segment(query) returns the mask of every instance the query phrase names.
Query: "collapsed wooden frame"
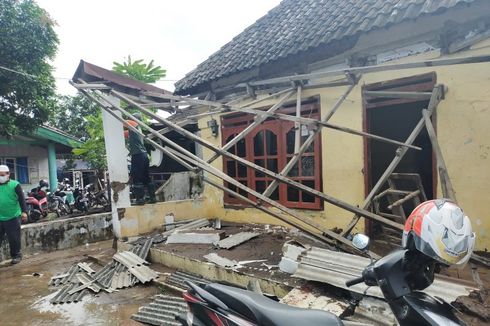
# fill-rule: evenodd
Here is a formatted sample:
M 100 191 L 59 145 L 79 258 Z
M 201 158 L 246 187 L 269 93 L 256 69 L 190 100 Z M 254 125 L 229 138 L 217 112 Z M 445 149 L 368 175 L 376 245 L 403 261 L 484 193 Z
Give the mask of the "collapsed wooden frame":
M 352 74 L 398 69 L 482 62 L 490 62 L 490 56 L 478 57 L 447 59 L 383 66 L 355 68 L 323 73 L 278 78 L 262 82 L 254 82 L 252 86 L 261 86 L 289 82 L 293 82 L 293 87 L 288 87 L 262 98 L 240 106 L 234 104 L 239 100 L 233 100 L 227 103 L 157 93 L 143 92 L 140 99 L 118 92 L 103 84 L 89 84 L 81 80 L 71 84 L 131 130 L 141 135 L 156 148 L 189 169 L 198 169 L 203 170 L 249 194 L 257 198 L 256 202 L 204 175 L 204 181 L 213 186 L 242 200 L 250 205 L 308 233 L 330 244 L 342 245 L 346 249 L 353 249 L 349 236 L 361 216 L 399 230 L 403 229 L 403 225 L 368 211 L 374 197 L 403 158 L 408 149 L 421 150 L 412 144 L 425 126 L 427 128 L 436 156 L 439 171 L 443 185 L 443 197 L 456 198 L 429 118 L 444 95 L 444 87 L 437 84 L 432 92 L 369 92 L 369 96 L 389 98 L 414 98 L 424 100 L 429 99 L 429 105 L 423 112 L 423 116 L 410 135 L 404 143 L 367 133 L 329 124 L 328 121 L 342 104 L 357 84 L 361 76 Z M 287 178 L 287 174 L 324 127 L 398 145 L 395 157 L 364 201 L 362 209 Z M 226 151 L 268 118 L 278 119 L 295 122 L 296 126 L 304 124 L 311 126 L 313 131 L 302 145 L 295 143 L 295 154 L 280 173 L 273 172 Z M 186 119 L 194 119 L 205 116 L 230 112 L 243 112 L 255 115 L 255 121 L 225 145 L 219 147 L 184 129 L 181 124 L 169 121 L 157 115 L 147 108 L 153 107 L 149 98 L 167 99 L 171 107 L 176 108 L 194 105 L 209 107 L 209 112 L 192 116 Z M 280 182 L 287 184 L 355 214 L 352 220 L 340 235 L 302 216 L 297 212 L 269 198 Z M 303 83 L 308 79 L 345 74 L 350 83 L 340 82 L 317 84 L 319 88 L 349 85 L 347 89 L 327 114 L 320 120 L 282 114 L 275 112 L 291 97 L 296 93 L 297 105 L 301 102 L 301 91 L 305 88 L 316 88 L 314 83 L 302 88 Z M 270 177 L 272 181 L 262 194 L 242 184 L 211 165 L 214 160 L 221 156 L 227 157 Z M 162 131 L 156 131 L 115 102 L 112 97 L 122 101 L 133 108 L 165 125 L 164 132 L 172 130 L 215 152 L 214 156 L 206 162 L 164 136 Z M 256 104 L 280 96 L 279 100 L 266 111 L 251 108 Z M 149 132 L 149 137 L 129 124 L 114 112 L 118 111 L 135 122 L 143 129 Z M 262 203 L 270 205 L 283 213 L 276 212 Z M 166 146 L 161 145 L 152 139 L 159 138 Z M 162 106 L 161 101 L 154 106 Z

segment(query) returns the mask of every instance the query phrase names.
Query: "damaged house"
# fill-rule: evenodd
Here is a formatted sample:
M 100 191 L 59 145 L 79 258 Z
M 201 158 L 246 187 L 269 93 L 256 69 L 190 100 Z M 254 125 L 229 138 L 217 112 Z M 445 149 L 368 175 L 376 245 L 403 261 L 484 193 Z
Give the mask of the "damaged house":
M 125 210 L 115 234 L 132 235 L 150 231 L 162 224 L 163 217 L 170 212 L 181 218 L 218 218 L 238 222 L 277 224 L 282 222 L 315 230 L 319 234 L 347 244 L 348 233 L 367 230 L 371 236 L 399 241 L 401 226 L 413 207 L 426 199 L 449 197 L 461 205 L 472 221 L 477 237 L 477 251 L 490 248 L 490 208 L 485 205 L 490 182 L 489 162 L 490 84 L 490 2 L 483 0 L 409 0 L 387 1 L 374 0 L 350 2 L 342 0 L 285 0 L 212 55 L 177 83 L 174 95 L 147 91 L 138 98 L 111 91 L 111 96 L 142 109 L 149 106 L 148 99 L 166 99 L 159 107 L 172 107 L 178 111 L 171 123 L 170 130 L 186 127 L 189 138 L 196 137 L 195 160 L 185 159 L 183 153 L 163 146 L 167 156 L 180 159 L 203 170 L 206 183 L 200 198 L 165 202 L 145 207 L 132 207 L 123 200 L 117 205 Z M 82 86 L 76 88 L 97 92 L 97 85 Z M 286 212 L 294 218 L 287 219 L 278 215 Z

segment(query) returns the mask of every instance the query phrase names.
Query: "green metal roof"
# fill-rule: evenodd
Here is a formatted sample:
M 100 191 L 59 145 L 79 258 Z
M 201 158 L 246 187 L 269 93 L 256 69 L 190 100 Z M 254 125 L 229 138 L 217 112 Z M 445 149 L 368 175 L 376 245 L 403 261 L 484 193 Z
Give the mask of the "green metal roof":
M 63 131 L 56 129 L 52 127 L 45 126 L 41 126 L 35 131 L 33 135 L 37 137 L 49 140 L 69 147 L 74 148 L 79 146 L 83 143 L 74 137 L 63 132 Z

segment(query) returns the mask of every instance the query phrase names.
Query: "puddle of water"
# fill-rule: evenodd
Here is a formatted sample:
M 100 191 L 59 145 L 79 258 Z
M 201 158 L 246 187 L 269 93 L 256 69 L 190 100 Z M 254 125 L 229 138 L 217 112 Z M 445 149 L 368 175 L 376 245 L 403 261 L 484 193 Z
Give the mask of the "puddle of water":
M 69 251 L 60 251 L 39 255 L 30 259 L 25 259 L 19 265 L 0 268 L 0 326 L 44 326 L 113 325 L 141 325 L 130 319 L 131 315 L 137 311 L 139 307 L 150 302 L 152 296 L 160 292 L 156 287 L 146 286 L 137 286 L 109 294 L 105 293 L 91 293 L 84 297 L 81 302 L 65 304 L 52 305 L 49 301 L 60 288 L 47 287 L 51 277 L 68 269 L 71 265 L 84 259 L 83 255 L 90 251 L 83 248 Z M 40 274 L 34 277 L 34 273 Z

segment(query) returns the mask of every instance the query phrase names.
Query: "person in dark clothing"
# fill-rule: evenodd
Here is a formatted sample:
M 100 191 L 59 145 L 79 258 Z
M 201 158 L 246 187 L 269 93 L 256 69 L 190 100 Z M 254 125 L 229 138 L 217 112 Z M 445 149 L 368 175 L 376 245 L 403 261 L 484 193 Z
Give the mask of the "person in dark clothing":
M 155 190 L 155 184 L 151 181 L 149 173 L 149 160 L 147 151 L 145 147 L 143 138 L 144 137 L 130 130 L 125 132 L 125 135 L 128 139 L 128 147 L 131 158 L 131 168 L 130 173 L 133 185 L 133 190 L 136 200 L 136 205 L 141 205 L 145 204 L 145 186 L 147 190 L 149 198 L 149 203 L 156 203 Z M 138 126 L 136 122 L 131 120 L 126 121 L 134 127 Z M 135 118 L 141 119 L 141 117 L 135 114 Z
M 8 166 L 4 165 L 0 165 L 0 245 L 2 244 L 6 234 L 10 248 L 10 252 L 12 259 L 11 264 L 16 264 L 20 262 L 22 258 L 21 249 L 21 218 L 24 223 L 27 219 L 27 210 L 24 193 L 18 181 L 10 179 L 10 172 Z

